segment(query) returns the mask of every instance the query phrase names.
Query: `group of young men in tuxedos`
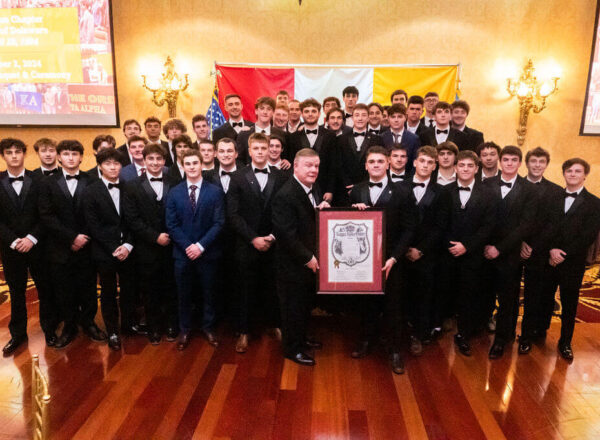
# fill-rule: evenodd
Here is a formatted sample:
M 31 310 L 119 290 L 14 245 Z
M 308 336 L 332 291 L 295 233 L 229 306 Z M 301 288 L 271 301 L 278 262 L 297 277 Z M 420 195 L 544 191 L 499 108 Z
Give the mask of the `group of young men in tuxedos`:
M 393 372 L 404 373 L 402 352 L 407 338 L 410 354 L 420 355 L 427 344 L 457 323 L 455 345 L 462 355 L 471 355 L 471 339 L 482 331 L 496 332 L 488 357 L 499 358 L 516 335 L 521 277 L 524 272 L 525 301 L 518 353 L 529 353 L 534 343 L 544 338 L 553 312 L 555 290 L 561 287 L 562 325 L 558 350 L 566 360 L 574 358 L 571 345 L 579 292 L 589 247 L 598 236 L 600 201 L 583 187 L 591 167 L 579 157 L 563 163 L 564 188 L 542 177 L 551 157 L 542 147 L 529 151 L 525 158 L 527 177 L 518 176 L 523 160 L 521 149 L 484 141 L 482 133 L 465 125 L 470 109 L 466 101 L 440 102 L 436 93 L 409 97 L 402 89 L 392 93 L 390 106 L 358 104 L 358 90 L 351 86 L 343 90 L 344 110 L 336 97 L 298 102 L 282 92 L 275 98 L 261 97 L 255 103 L 256 123 L 243 119 L 241 97 L 228 94 L 224 106 L 230 118 L 209 137 L 210 129 L 204 115 L 195 115 L 191 124 L 197 139 L 193 143 L 182 120 L 147 118 L 143 129 L 136 120 L 124 121 L 125 143 L 117 148 L 113 136 L 100 135 L 92 143 L 97 166 L 86 172 L 80 170 L 84 149 L 79 141 L 40 139 L 34 146 L 42 165 L 32 173 L 24 169 L 25 143 L 15 138 L 2 139 L 0 151 L 8 169 L 0 175 L 0 250 L 11 297 L 11 338 L 2 351 L 7 357 L 27 341 L 25 293 L 29 271 L 36 285 L 40 302 L 40 322 L 48 347 L 65 348 L 76 338 L 79 328 L 93 340 L 106 341 L 111 349 L 120 350 L 122 335 L 146 334 L 151 344 L 159 344 L 163 336 L 184 351 L 196 323 L 212 346 L 218 346 L 218 319 L 226 315 L 236 329 L 236 352 L 247 352 L 253 332 L 263 327 L 282 342 L 284 356 L 302 365 L 315 365 L 313 351 L 323 344 L 309 336 L 309 318 L 315 303 L 316 275 L 318 271 L 316 210 L 333 206 L 359 209 L 382 208 L 385 216 L 385 296 L 359 298 L 361 326 L 353 358 L 367 357 L 384 332 Z M 98 279 L 101 287 L 100 304 L 106 333 L 96 324 Z M 322 108 L 326 111 L 323 125 L 319 123 Z

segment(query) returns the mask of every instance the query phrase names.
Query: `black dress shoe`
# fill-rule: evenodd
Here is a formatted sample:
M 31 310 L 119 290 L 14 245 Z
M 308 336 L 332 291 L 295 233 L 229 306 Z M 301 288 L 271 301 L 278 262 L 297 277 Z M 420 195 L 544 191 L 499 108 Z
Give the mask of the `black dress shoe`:
M 369 354 L 371 350 L 371 345 L 369 341 L 362 341 L 360 342 L 359 342 L 355 350 L 351 353 L 351 357 L 357 359 L 366 357 Z
M 559 354 L 560 352 L 561 357 L 568 361 L 572 361 L 574 357 L 573 351 L 570 344 L 559 344 L 558 348 Z
M 45 334 L 45 341 L 47 346 L 50 347 L 54 347 L 56 344 L 58 339 L 56 335 L 53 333 L 49 334 Z
M 300 365 L 307 366 L 314 366 L 315 364 L 315 360 L 310 356 L 302 352 L 299 352 L 292 355 L 286 357 L 296 363 Z
M 396 352 L 395 352 L 390 355 L 390 363 L 392 370 L 395 374 L 404 374 L 405 370 L 404 363 L 402 358 L 400 354 Z
M 76 337 L 77 333 L 76 331 L 63 331 L 61 335 L 56 342 L 54 346 L 56 349 L 60 349 L 64 348 L 70 344 Z
M 94 341 L 101 342 L 106 341 L 108 337 L 106 333 L 99 328 L 95 323 L 92 323 L 92 324 L 84 328 L 84 332 L 88 337 Z
M 148 338 L 149 338 L 149 342 L 153 345 L 159 345 L 161 340 L 161 335 L 158 331 L 155 331 L 151 332 Z
M 182 351 L 189 345 L 190 339 L 190 332 L 181 332 L 178 338 L 176 346 L 177 350 Z
M 175 341 L 179 333 L 179 330 L 173 327 L 169 327 L 166 331 L 166 337 L 167 341 L 171 342 Z
M 215 347 L 218 347 L 219 343 L 215 333 L 212 331 L 205 330 L 204 333 L 206 337 L 209 344 Z
M 117 351 L 121 349 L 121 341 L 119 335 L 113 333 L 109 335 L 108 340 L 108 345 L 110 349 Z
M 490 350 L 489 355 L 489 359 L 498 359 L 503 356 L 504 349 L 504 345 L 498 342 L 494 342 Z
M 121 332 L 122 334 L 130 336 L 140 335 L 144 336 L 148 334 L 148 330 L 146 326 L 143 326 L 138 324 L 134 324 L 134 325 L 127 326 L 123 326 Z
M 308 348 L 313 349 L 322 349 L 323 344 L 319 341 L 311 339 L 306 339 L 305 344 Z
M 20 346 L 24 343 L 27 342 L 28 338 L 27 336 L 23 336 L 25 337 L 15 338 L 11 338 L 8 342 L 3 348 L 3 354 L 5 357 L 10 355 L 14 353 L 18 348 Z
M 461 354 L 465 356 L 471 356 L 471 347 L 469 343 L 465 337 L 459 333 L 457 333 L 454 337 L 454 341 L 457 347 Z
M 527 354 L 531 351 L 532 347 L 531 341 L 529 339 L 521 337 L 519 338 L 518 353 L 521 354 Z

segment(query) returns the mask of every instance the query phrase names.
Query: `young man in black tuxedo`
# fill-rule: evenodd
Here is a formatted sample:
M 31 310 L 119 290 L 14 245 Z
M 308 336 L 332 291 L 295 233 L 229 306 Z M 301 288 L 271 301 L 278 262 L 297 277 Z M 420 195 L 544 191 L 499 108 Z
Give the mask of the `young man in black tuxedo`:
M 450 198 L 450 212 L 445 232 L 444 244 L 440 260 L 441 271 L 434 313 L 434 326 L 441 327 L 442 319 L 451 317 L 457 311 L 457 325 L 458 331 L 454 338 L 455 344 L 463 355 L 470 356 L 471 350 L 469 340 L 475 331 L 479 313 L 482 307 L 480 298 L 482 285 L 480 275 L 484 261 L 483 250 L 495 225 L 496 205 L 493 190 L 474 178 L 478 167 L 478 159 L 475 153 L 469 150 L 458 152 L 456 168 L 457 180 L 445 188 Z
M 389 172 L 389 177 L 392 183 L 400 183 L 411 178 L 413 173 L 406 169 L 408 162 L 408 153 L 406 147 L 400 144 L 394 144 L 389 152 L 389 161 L 390 165 Z
M 285 104 L 277 104 L 273 114 L 272 122 L 274 127 L 286 132 L 288 127 L 289 115 L 289 107 Z
M 407 111 L 406 113 L 407 119 L 405 123 L 405 129 L 410 132 L 418 136 L 429 127 L 426 126 L 423 116 L 424 100 L 421 96 L 414 95 L 409 98 L 407 105 Z
M 40 161 L 40 167 L 32 171 L 32 177 L 37 178 L 47 177 L 59 173 L 60 169 L 57 159 L 57 145 L 55 141 L 47 138 L 41 138 L 34 143 L 34 149 Z
M 340 101 L 337 97 L 329 96 L 324 99 L 322 105 L 323 114 L 326 116 L 330 110 L 335 109 L 333 108 L 341 109 L 341 105 Z M 342 118 L 343 116 L 343 111 L 342 113 Z
M 94 322 L 97 311 L 97 280 L 95 268 L 91 258 L 90 238 L 84 214 L 83 199 L 85 190 L 94 180 L 79 169 L 84 153 L 83 145 L 75 140 L 65 140 L 58 143 L 57 150 L 62 167 L 62 171 L 48 178 L 43 188 L 39 203 L 40 216 L 47 234 L 46 256 L 49 266 L 50 278 L 64 324 L 62 332 L 55 345 L 56 349 L 66 347 L 74 340 L 78 332 L 78 323 L 86 334 L 94 341 L 105 341 L 108 337 Z
M 533 185 L 517 173 L 522 162 L 522 152 L 517 146 L 506 146 L 500 152 L 500 166 L 502 171 L 500 175 L 486 180 L 485 184 L 493 191 L 497 209 L 495 226 L 484 249 L 484 255 L 490 272 L 481 295 L 486 303 L 481 311 L 481 326 L 485 325 L 493 312 L 497 294 L 499 306 L 496 321 L 495 339 L 489 354 L 491 360 L 502 356 L 505 345 L 513 340 L 519 311 L 519 297 L 521 276 L 520 253 L 522 240 L 528 236 L 534 226 L 537 204 Z
M 501 149 L 500 146 L 493 142 L 486 142 L 479 145 L 475 150 L 480 159 L 481 166 L 477 174 L 477 178 L 482 181 L 484 181 L 490 178 L 495 177 L 500 174 L 500 170 L 498 166 Z
M 393 92 L 390 99 L 391 101 L 391 105 L 400 104 L 407 106 L 408 100 L 408 94 L 404 91 L 405 90 L 399 89 Z
M 337 108 L 332 108 L 325 113 L 325 120 L 322 126 L 327 129 L 334 133 L 337 139 L 343 134 L 350 133 L 352 132 L 352 128 L 344 125 L 344 113 L 342 109 L 335 107 Z
M 344 104 L 344 113 L 345 125 L 349 127 L 353 127 L 354 123 L 353 118 L 354 109 L 357 103 L 359 95 L 359 90 L 354 86 L 348 86 L 343 89 L 342 93 Z
M 195 114 L 192 119 L 192 129 L 196 135 L 196 139 L 194 143 L 200 150 L 200 144 L 205 140 L 209 140 L 210 134 L 210 127 L 206 118 L 204 114 Z
M 288 116 L 288 123 L 286 129 L 287 133 L 293 133 L 297 131 L 302 127 L 303 123 L 301 118 L 301 114 L 300 101 L 295 99 L 289 101 L 288 106 L 289 113 Z
M 101 311 L 108 335 L 108 344 L 111 349 L 118 351 L 121 347 L 120 333 L 128 334 L 137 333 L 138 328 L 135 319 L 135 280 L 134 263 L 129 257 L 133 247 L 133 236 L 125 221 L 121 191 L 123 184 L 118 181 L 121 168 L 119 151 L 106 149 L 97 154 L 96 158 L 98 165 L 102 172 L 102 178 L 87 186 L 83 195 L 85 218 L 91 240 L 92 258 L 96 265 L 101 287 Z M 117 276 L 119 285 L 119 300 L 117 303 Z
M 10 292 L 11 318 L 9 324 L 11 338 L 3 349 L 4 356 L 12 355 L 27 339 L 27 325 L 26 292 L 28 276 L 28 270 L 35 283 L 38 294 L 40 308 L 39 312 L 40 322 L 48 346 L 54 346 L 57 339 L 55 333 L 57 322 L 56 309 L 43 257 L 42 241 L 44 237 L 38 206 L 41 188 L 41 179 L 35 179 L 24 167 L 26 146 L 20 139 L 6 138 L 0 141 L 0 154 L 5 161 L 7 170 L 0 173 L 0 253 L 4 269 L 4 275 Z
M 457 146 L 452 142 L 447 141 L 435 146 L 438 154 L 438 166 L 432 175 L 432 177 L 439 185 L 446 186 L 456 181 L 457 176 L 456 169 L 456 159 L 459 151 Z
M 373 102 L 368 105 L 369 124 L 368 122 L 367 130 L 372 134 L 381 136 L 385 131 L 388 131 L 388 128 L 382 126 L 383 112 L 383 107 L 378 103 Z
M 129 151 L 129 138 L 133 136 L 141 136 L 141 127 L 138 121 L 134 119 L 129 119 L 124 122 L 123 128 L 123 132 L 126 139 L 126 142 L 118 147 L 117 149 L 122 155 L 120 162 L 123 167 L 128 165 L 132 162 L 131 157 Z
M 447 191 L 443 191 L 443 187 L 430 178 L 436 166 L 437 152 L 434 147 L 426 146 L 419 149 L 414 164 L 415 173 L 412 179 L 403 181 L 402 185 L 411 193 L 411 200 L 418 212 L 416 229 L 403 263 L 405 267 L 404 274 L 407 296 L 405 303 L 408 307 L 407 314 L 411 323 L 410 350 L 411 354 L 419 356 L 422 352 L 422 343 L 429 340 L 431 332 L 431 321 L 434 287 L 434 279 L 431 275 L 437 266 L 440 247 L 447 222 L 449 213 L 449 200 Z
M 574 357 L 571 342 L 574 330 L 580 289 L 585 269 L 588 250 L 598 235 L 600 228 L 600 200 L 585 189 L 585 181 L 590 171 L 590 166 L 584 159 L 574 158 L 563 162 L 562 168 L 566 186 L 562 197 L 552 197 L 546 211 L 546 226 L 542 233 L 540 251 L 547 259 L 543 276 L 543 289 L 540 303 L 541 315 L 547 322 L 539 324 L 538 330 L 547 330 L 557 286 L 560 290 L 560 298 L 562 307 L 561 318 L 561 334 L 558 343 L 558 351 L 564 359 L 571 361 Z M 530 324 L 524 322 L 525 328 Z
M 260 133 L 254 133 L 249 140 L 249 153 L 252 163 L 232 174 L 226 201 L 228 223 L 235 233 L 235 265 L 239 270 L 239 280 L 237 288 L 239 313 L 236 325 L 239 336 L 236 345 L 236 352 L 245 353 L 248 346 L 248 338 L 253 322 L 260 313 L 264 325 L 280 334 L 280 316 L 276 291 L 276 280 L 274 274 L 274 246 L 276 238 L 273 232 L 271 213 L 272 198 L 286 181 L 285 175 L 277 169 L 267 166 L 268 158 L 269 138 Z
M 156 345 L 160 343 L 163 330 L 168 341 L 174 341 L 178 334 L 176 289 L 173 271 L 172 249 L 170 237 L 166 231 L 165 214 L 165 199 L 173 183 L 163 172 L 166 152 L 159 144 L 150 144 L 144 147 L 143 154 L 146 173 L 127 183 L 123 192 L 123 210 L 126 222 L 134 237 L 136 245 L 134 260 L 139 276 L 148 328 L 148 336 L 151 344 Z
M 216 168 L 218 163 L 218 159 L 216 159 L 216 147 L 214 143 L 209 139 L 203 139 L 198 141 L 197 140 L 198 149 L 200 153 L 202 160 L 202 168 L 203 172 L 210 171 Z
M 318 153 L 320 158 L 319 173 L 317 184 L 322 192 L 324 200 L 331 204 L 336 181 L 335 167 L 336 145 L 336 137 L 331 131 L 319 126 L 318 123 L 320 114 L 321 106 L 317 100 L 311 98 L 303 101 L 300 106 L 304 123 L 303 129 L 289 135 L 288 140 L 289 155 L 295 157 L 296 152 L 304 148 L 310 148 L 314 150 Z
M 235 141 L 233 139 L 223 138 L 217 143 L 216 150 L 216 158 L 218 162 L 213 169 L 201 171 L 204 179 L 218 186 L 227 194 L 232 174 L 244 165 L 237 161 L 238 154 L 237 153 Z
M 172 182 L 176 184 L 182 181 L 185 177 L 185 172 L 183 166 L 183 156 L 184 152 L 190 149 L 198 149 L 191 139 L 188 135 L 183 134 L 173 139 L 173 149 L 175 153 L 175 161 L 172 166 L 168 168 L 167 174 Z
M 350 201 L 353 207 L 363 210 L 372 207 L 384 209 L 386 233 L 385 254 L 387 259 L 382 270 L 386 273 L 385 296 L 376 298 L 370 297 L 362 298 L 361 305 L 362 330 L 359 343 L 351 355 L 354 359 L 367 356 L 375 342 L 379 314 L 383 313 L 385 326 L 389 336 L 390 359 L 392 370 L 397 374 L 404 373 L 404 364 L 400 354 L 400 346 L 403 323 L 402 317 L 401 298 L 402 287 L 401 268 L 404 256 L 408 250 L 416 224 L 416 210 L 411 200 L 411 189 L 392 183 L 387 175 L 388 163 L 387 150 L 383 147 L 370 147 L 367 153 L 365 166 L 368 173 L 368 180 L 355 184 L 350 193 Z
M 484 137 L 482 132 L 466 126 L 466 119 L 470 112 L 470 106 L 465 100 L 456 100 L 451 105 L 451 111 L 452 127 L 462 132 L 466 137 L 465 149 L 467 149 L 478 152 L 477 147 L 484 143 Z
M 284 141 L 276 135 L 271 135 L 269 138 L 268 163 L 269 167 L 273 167 L 278 169 L 282 171 L 286 177 L 291 177 L 293 170 L 287 161 L 284 162 L 282 158 Z
M 416 153 L 421 144 L 418 136 L 405 129 L 406 115 L 406 108 L 400 104 L 395 104 L 388 111 L 388 118 L 390 125 L 389 130 L 385 131 L 381 136 L 383 141 L 383 145 L 390 150 L 394 144 L 400 144 L 404 146 L 408 156 L 407 170 L 412 170 L 412 165 L 416 157 Z
M 234 140 L 235 141 L 240 132 L 250 129 L 254 124 L 250 121 L 243 119 L 242 115 L 243 105 L 240 96 L 236 94 L 229 94 L 225 96 L 224 103 L 226 112 L 229 116 L 229 119 L 222 125 L 213 131 L 213 140 L 216 144 L 221 139 L 226 137 Z
M 536 192 L 538 208 L 535 220 L 535 225 L 528 236 L 523 241 L 520 254 L 524 267 L 524 311 L 518 350 L 520 354 L 526 354 L 531 351 L 532 343 L 545 338 L 547 327 L 550 322 L 553 309 L 554 301 L 550 302 L 548 310 L 543 308 L 543 294 L 544 272 L 548 259 L 547 253 L 543 250 L 542 231 L 546 228 L 547 216 L 547 207 L 552 205 L 555 199 L 564 199 L 564 189 L 543 177 L 544 173 L 550 161 L 550 154 L 540 146 L 527 152 L 525 161 L 528 171 L 526 179 L 533 184 Z
M 176 160 L 176 157 L 174 145 L 174 139 L 175 139 L 187 133 L 187 128 L 185 124 L 179 119 L 169 119 L 163 126 L 163 132 L 167 140 L 168 146 L 167 150 L 172 159 L 174 164 Z
M 301 365 L 315 366 L 315 359 L 306 352 L 311 348 L 319 348 L 321 343 L 307 338 L 307 328 L 315 293 L 316 276 L 319 266 L 316 256 L 316 223 L 315 208 L 321 209 L 329 207 L 328 203 L 321 200 L 320 192 L 315 184 L 318 176 L 320 159 L 316 151 L 306 148 L 297 152 L 294 161 L 294 174 L 281 188 L 273 198 L 272 207 L 272 223 L 276 244 L 275 259 L 276 263 L 277 291 L 280 302 L 283 352 L 285 357 Z
M 439 101 L 439 97 L 438 93 L 434 92 L 427 92 L 424 97 L 424 104 L 425 114 L 422 119 L 424 124 L 426 128 L 434 128 L 437 123 L 435 116 L 436 110 L 436 106 Z
M 98 152 L 106 148 L 115 148 L 116 144 L 116 141 L 113 136 L 109 135 L 99 135 L 94 138 L 92 145 L 93 153 L 95 157 Z M 101 179 L 101 173 L 97 165 L 91 169 L 86 171 L 90 178 L 97 180 Z
M 165 150 L 166 155 L 165 158 L 165 166 L 170 167 L 173 163 L 174 156 L 173 158 L 169 153 L 168 155 L 169 146 L 168 142 L 160 139 L 160 135 L 162 131 L 162 124 L 161 120 L 154 116 L 152 116 L 147 118 L 144 122 L 144 130 L 149 143 L 155 143 L 162 146 Z
M 434 111 L 435 127 L 430 127 L 422 132 L 420 135 L 421 145 L 425 145 L 436 146 L 447 141 L 452 142 L 457 145 L 459 150 L 464 150 L 468 145 L 466 135 L 459 130 L 455 129 L 450 126 L 451 118 L 451 105 L 444 101 L 436 103 Z

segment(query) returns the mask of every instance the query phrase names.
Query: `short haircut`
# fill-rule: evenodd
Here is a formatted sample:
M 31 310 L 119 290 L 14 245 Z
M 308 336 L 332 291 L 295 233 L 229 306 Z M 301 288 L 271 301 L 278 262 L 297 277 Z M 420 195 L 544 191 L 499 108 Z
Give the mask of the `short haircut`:
M 410 104 L 413 104 L 424 105 L 424 98 L 418 95 L 412 95 L 408 100 L 407 104 L 407 108 Z
M 27 149 L 26 145 L 22 140 L 13 138 L 5 138 L 0 141 L 0 154 L 4 155 L 4 151 L 13 147 L 16 147 L 17 150 L 21 150 L 25 154 Z
M 590 173 L 591 167 L 588 162 L 583 159 L 579 158 L 572 158 L 567 160 L 562 164 L 562 168 L 563 174 L 567 170 L 574 165 L 578 164 L 583 166 L 585 175 L 587 176 Z
M 57 148 L 57 144 L 54 140 L 47 138 L 44 137 L 39 139 L 34 143 L 33 147 L 35 152 L 38 152 L 40 148 L 45 147 L 52 147 Z
M 495 143 L 493 142 L 485 142 L 476 147 L 476 152 L 480 157 L 482 150 L 487 149 L 495 149 L 497 152 L 499 156 L 501 152 L 501 147 Z
M 282 152 L 284 148 L 285 150 L 285 142 L 283 138 L 280 135 L 276 134 L 271 134 L 269 137 L 269 144 L 271 140 L 275 140 L 279 141 L 282 147 Z
M 444 101 L 439 101 L 435 106 L 433 110 L 434 115 L 439 109 L 451 111 L 451 107 L 450 104 Z
M 369 155 L 374 154 L 381 154 L 387 157 L 389 156 L 389 152 L 388 151 L 385 147 L 381 146 L 371 146 L 367 151 L 365 156 L 368 160 Z
M 338 107 L 333 108 L 329 109 L 326 115 L 325 120 L 328 120 L 332 114 L 336 112 L 340 113 L 343 119 L 345 119 L 345 116 L 343 111 Z
M 262 96 L 257 99 L 255 103 L 255 109 L 257 109 L 263 105 L 267 105 L 267 106 L 271 107 L 272 110 L 275 110 L 276 105 L 275 101 L 272 97 L 266 96 Z
M 179 129 L 182 133 L 186 133 L 187 129 L 184 123 L 179 119 L 174 119 L 176 118 L 172 119 L 169 119 L 163 126 L 163 132 L 165 136 L 167 135 L 169 130 L 174 128 Z
M 534 149 L 527 152 L 525 158 L 525 163 L 528 163 L 531 157 L 545 157 L 548 165 L 550 162 L 550 156 L 549 152 L 541 147 L 540 148 L 539 146 Z
M 63 151 L 70 151 L 79 152 L 82 156 L 84 153 L 84 148 L 82 144 L 77 140 L 61 140 L 56 147 L 57 153 L 59 154 Z
M 185 158 L 193 156 L 197 157 L 200 161 L 202 160 L 200 154 L 199 150 L 195 149 L 186 149 L 182 155 L 182 163 L 183 163 Z
M 120 163 L 123 157 L 123 155 L 117 150 L 113 148 L 107 148 L 98 152 L 96 156 L 96 161 L 98 165 L 100 165 L 105 162 L 109 160 L 113 160 Z
M 406 99 L 407 100 L 408 100 L 408 96 L 407 92 L 401 89 L 399 89 L 392 92 L 390 99 L 391 102 L 393 102 L 394 97 L 397 95 L 404 95 Z
M 424 98 L 433 97 L 438 97 L 439 99 L 439 96 L 437 92 L 427 92 L 425 96 L 424 97 Z
M 143 154 L 144 160 L 148 155 L 153 154 L 158 154 L 160 155 L 164 158 L 162 159 L 166 158 L 166 153 L 165 148 L 161 145 L 163 144 L 153 143 L 149 143 L 144 147 L 143 152 Z
M 250 147 L 253 141 L 254 142 L 260 142 L 264 143 L 269 144 L 269 137 L 266 135 L 262 133 L 254 133 L 249 136 L 248 141 L 248 147 Z
M 185 143 L 187 147 L 191 149 L 195 144 L 194 144 L 189 136 L 185 134 L 183 134 L 173 139 L 172 144 L 174 148 L 177 144 L 184 143 Z
M 235 150 L 236 148 L 236 141 L 228 137 L 223 137 L 225 138 L 221 138 L 216 144 L 216 146 L 217 150 L 219 146 L 224 143 L 233 143 L 234 147 Z
M 110 135 L 99 135 L 94 138 L 92 145 L 93 151 L 98 151 L 98 149 L 103 142 L 107 142 L 112 145 L 113 149 L 115 147 L 116 143 L 114 138 Z
M 224 99 L 224 102 L 232 98 L 237 98 L 241 100 L 241 97 L 237 94 L 231 93 L 233 94 L 227 94 Z
M 289 114 L 289 108 L 287 104 L 277 104 L 275 110 L 279 110 L 277 109 L 283 110 L 287 113 Z
M 356 112 L 358 110 L 364 110 L 368 112 L 368 107 L 367 105 L 362 103 L 358 103 L 354 108 L 352 113 Z
M 374 102 L 372 102 L 368 104 L 368 108 L 370 111 L 370 108 L 374 106 L 377 107 L 383 114 L 383 108 L 380 103 Z
M 404 151 L 408 153 L 408 148 L 406 145 L 399 143 L 394 143 L 391 148 L 391 151 L 395 151 L 400 150 Z
M 463 109 L 468 115 L 470 112 L 470 107 L 466 100 L 455 100 L 451 105 L 451 110 L 454 110 L 455 108 L 459 108 Z
M 446 141 L 439 144 L 435 147 L 438 153 L 438 155 L 441 151 L 446 150 L 451 152 L 456 155 L 458 155 L 459 150 L 456 144 L 450 141 Z
M 416 155 L 417 159 L 420 155 L 424 155 L 429 157 L 435 160 L 437 160 L 437 156 L 438 156 L 436 148 L 431 146 L 423 146 L 418 149 Z
M 148 143 L 149 142 L 147 138 L 142 136 L 135 135 L 128 139 L 128 145 L 131 145 L 131 143 L 140 141 L 144 143 L 144 145 L 147 145 Z
M 321 105 L 316 99 L 312 98 L 308 98 L 300 103 L 300 108 L 302 112 L 305 108 L 311 107 L 315 107 L 320 113 L 321 107 Z
M 149 116 L 144 122 L 144 126 L 145 126 L 149 123 L 158 123 L 159 125 L 162 123 L 160 119 L 159 119 L 155 116 Z
M 342 93 L 344 97 L 345 96 L 351 94 L 356 94 L 357 96 L 359 95 L 359 91 L 357 87 L 353 86 L 348 86 L 344 88 Z
M 202 114 L 197 114 L 195 115 L 194 115 L 191 122 L 192 122 L 192 128 L 195 126 L 196 122 L 201 121 L 207 121 L 207 118 Z
M 276 96 L 282 95 L 287 96 L 289 96 L 289 93 L 285 90 L 282 90 L 278 91 Z
M 389 110 L 391 107 L 391 105 L 384 105 L 383 107 L 384 111 L 389 111 Z
M 324 107 L 326 103 L 331 102 L 335 102 L 337 107 L 340 108 L 341 106 L 340 100 L 337 97 L 331 96 L 327 97 L 323 100 L 323 105 Z
M 476 164 L 474 165 L 479 166 L 479 159 L 475 152 L 474 152 L 470 150 L 461 150 L 457 155 L 456 159 L 456 163 L 458 163 L 458 161 L 464 160 L 466 159 L 471 160 Z
M 396 114 L 401 114 L 405 116 L 406 118 L 407 112 L 407 108 L 402 104 L 393 104 L 388 110 L 388 118 L 393 115 Z
M 304 157 L 308 158 L 313 157 L 319 157 L 319 156 L 318 152 L 311 148 L 303 148 L 297 152 L 294 159 L 294 163 L 296 163 L 299 159 Z
M 202 145 L 207 145 L 207 144 L 211 145 L 213 150 L 216 151 L 216 147 L 214 142 L 212 140 L 208 139 L 200 139 L 202 140 L 198 140 L 198 147 L 200 147 Z
M 141 127 L 139 123 L 136 119 L 127 119 L 123 124 L 123 129 L 124 131 L 126 127 L 133 124 L 137 125 L 141 132 Z
M 293 99 L 289 100 L 289 104 L 290 103 L 294 102 L 300 104 L 300 101 L 297 99 Z
M 515 146 L 510 145 L 503 147 L 500 152 L 499 157 L 501 158 L 506 155 L 511 155 L 518 156 L 519 160 L 522 161 L 522 152 L 520 148 Z

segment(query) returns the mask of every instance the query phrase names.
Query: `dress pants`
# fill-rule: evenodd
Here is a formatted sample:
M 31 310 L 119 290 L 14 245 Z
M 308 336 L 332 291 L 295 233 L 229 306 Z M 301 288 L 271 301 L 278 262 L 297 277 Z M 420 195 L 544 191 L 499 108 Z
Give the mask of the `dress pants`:
M 496 319 L 496 331 L 495 340 L 501 343 L 506 343 L 514 339 L 515 332 L 519 310 L 519 301 L 521 274 L 520 258 L 518 254 L 512 253 L 504 256 L 500 256 L 493 261 L 493 280 L 491 285 L 486 285 L 485 288 L 495 288 L 498 293 L 498 300 L 499 306 Z
M 547 256 L 539 256 L 534 253 L 524 264 L 524 314 L 521 329 L 521 334 L 524 339 L 530 339 L 545 332 L 553 310 L 554 304 L 554 296 L 552 296 L 551 309 L 547 319 L 546 314 L 544 296 L 544 278 L 545 268 L 548 258 Z
M 174 263 L 174 271 L 178 295 L 178 306 L 179 324 L 181 332 L 187 332 L 191 331 L 192 325 L 192 306 L 195 294 L 194 291 L 196 287 L 200 290 L 202 297 L 202 322 L 201 326 L 204 331 L 213 331 L 215 327 L 217 318 L 216 309 L 215 287 L 217 268 L 218 270 L 219 260 L 206 260 L 201 256 L 195 260 L 184 260 L 176 259 Z
M 109 334 L 118 334 L 120 328 L 126 329 L 135 324 L 135 280 L 134 263 L 130 256 L 122 262 L 115 259 L 111 261 L 101 261 L 97 262 L 97 269 L 100 281 L 101 289 L 101 310 L 106 329 Z M 119 287 L 119 300 L 117 304 L 117 280 Z M 120 327 L 119 324 L 119 309 L 120 311 Z
M 431 330 L 431 319 L 433 303 L 434 281 L 433 270 L 436 266 L 434 257 L 422 256 L 419 260 L 412 262 L 408 260 L 403 260 L 404 268 L 405 289 L 406 293 L 405 309 L 407 312 L 407 316 L 413 326 L 413 331 L 414 335 L 421 339 L 425 338 Z

